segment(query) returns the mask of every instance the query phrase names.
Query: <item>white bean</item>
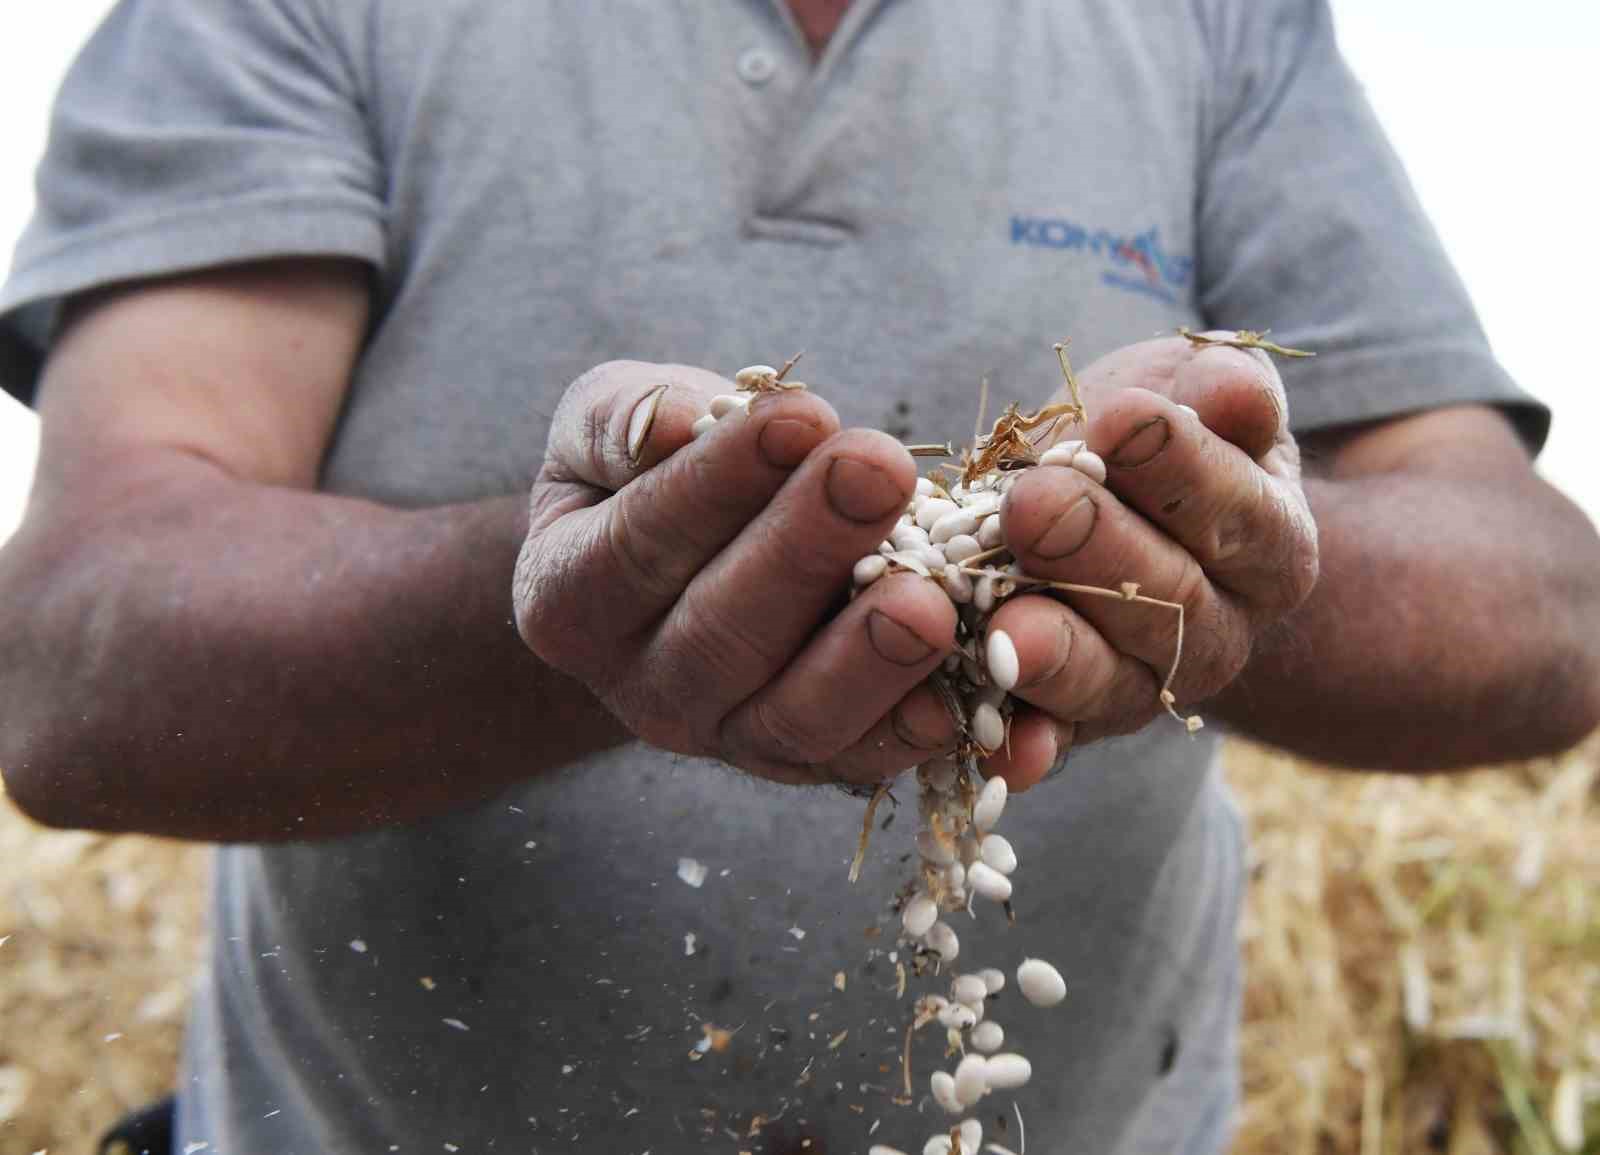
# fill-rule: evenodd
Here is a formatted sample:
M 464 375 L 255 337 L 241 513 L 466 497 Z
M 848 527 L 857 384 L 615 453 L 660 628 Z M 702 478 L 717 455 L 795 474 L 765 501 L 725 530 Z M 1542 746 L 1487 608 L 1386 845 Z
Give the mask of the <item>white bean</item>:
M 905 1153 L 896 1148 L 880 1144 L 876 1144 L 869 1148 L 868 1155 L 905 1155 Z
M 1008 633 L 1002 630 L 990 630 L 985 643 L 985 660 L 989 676 L 994 684 L 1004 690 L 1009 691 L 1016 685 L 1020 675 L 1019 659 L 1015 645 Z
M 964 974 L 956 977 L 951 986 L 952 996 L 957 1002 L 970 1006 L 981 1005 L 988 994 L 987 988 L 982 978 L 974 974 Z
M 1008 793 L 1006 781 L 999 776 L 988 780 L 980 792 L 973 809 L 973 821 L 980 831 L 986 833 L 996 825 L 1003 811 Z
M 931 577 L 931 572 L 922 559 L 912 552 L 902 550 L 886 555 L 889 559 L 904 568 L 924 577 Z
M 949 1134 L 936 1134 L 928 1139 L 922 1150 L 922 1155 L 951 1155 L 953 1147 Z
M 983 703 L 974 711 L 971 721 L 971 730 L 974 741 L 985 750 L 991 752 L 998 750 L 1005 744 L 1005 726 L 1004 721 L 996 708 L 988 703 Z
M 981 861 L 968 868 L 967 875 L 967 886 L 979 895 L 992 901 L 1007 901 L 1011 896 L 1013 888 L 1011 881 L 1006 876 Z
M 991 1056 L 984 1060 L 986 1084 L 993 1090 L 1012 1090 L 1024 1086 L 1031 1077 L 1031 1063 L 1024 1056 L 1014 1053 L 1004 1053 Z M 957 1078 L 957 1095 L 960 1096 L 960 1082 Z
M 958 509 L 941 517 L 929 529 L 930 540 L 935 543 L 943 543 L 957 535 L 973 533 L 977 528 L 979 517 L 966 509 Z
M 959 956 L 959 940 L 953 929 L 946 923 L 938 920 L 930 929 L 925 937 L 925 941 L 928 948 L 938 954 L 944 963 L 951 963 Z
M 777 370 L 770 366 L 758 364 L 743 368 L 736 373 L 734 379 L 736 384 L 742 387 L 747 387 L 767 378 L 776 378 Z
M 992 1020 L 978 1023 L 972 1030 L 969 1036 L 969 1041 L 973 1048 L 984 1053 L 991 1053 L 997 1051 L 1004 1041 L 1004 1031 L 1000 1024 Z
M 708 413 L 696 419 L 691 428 L 691 437 L 697 439 L 712 429 L 716 423 L 715 417 Z
M 954 604 L 961 605 L 970 603 L 973 596 L 973 585 L 971 577 L 963 572 L 954 564 L 946 564 L 939 580 L 947 595 Z
M 939 518 L 957 510 L 956 502 L 943 498 L 930 498 L 922 503 L 917 512 L 916 519 L 917 526 L 925 531 L 929 531 Z
M 862 587 L 868 586 L 879 579 L 887 572 L 888 564 L 887 558 L 883 554 L 873 553 L 862 558 L 853 566 L 852 577 L 855 585 Z
M 913 938 L 920 938 L 928 932 L 938 917 L 938 906 L 931 896 L 924 894 L 918 894 L 907 903 L 902 913 L 902 925 L 906 934 Z
M 964 1030 L 973 1026 L 977 1021 L 977 1015 L 973 1007 L 960 1002 L 954 1002 L 947 1005 L 938 1012 L 938 1021 L 948 1029 L 959 1030 Z
M 959 890 L 964 887 L 966 868 L 962 862 L 953 862 L 945 868 L 945 877 L 947 886 L 954 890 Z
M 946 1111 L 952 1114 L 962 1113 L 963 1107 L 956 1093 L 954 1077 L 948 1072 L 939 1070 L 933 1072 L 930 1078 L 930 1089 L 935 1102 Z
M 1001 521 L 998 515 L 991 515 L 983 520 L 980 525 L 976 537 L 982 550 L 987 551 L 1001 546 L 1004 541 Z
M 953 563 L 959 564 L 983 551 L 976 538 L 970 534 L 962 533 L 954 536 L 942 544 L 943 551 L 947 560 Z
M 1072 462 L 1072 467 L 1083 473 L 1097 483 L 1101 484 L 1105 482 L 1107 474 L 1105 463 L 1098 455 L 1090 451 L 1084 450 L 1076 455 Z
M 988 1070 L 989 1060 L 980 1055 L 969 1054 L 960 1061 L 954 1074 L 954 1088 L 956 1097 L 963 1106 L 969 1107 L 977 1103 L 990 1089 Z
M 994 580 L 986 575 L 975 580 L 972 605 L 980 612 L 987 613 L 993 609 L 995 604 Z
M 963 1150 L 963 1155 L 979 1155 L 983 1132 L 981 1123 L 976 1118 L 968 1118 L 959 1125 L 959 1135 Z
M 945 566 L 949 560 L 941 546 L 928 545 L 916 550 L 915 554 L 923 563 L 930 573 L 942 573 Z
M 966 511 L 981 519 L 999 511 L 1002 503 L 1001 496 L 991 491 L 987 491 L 977 495 L 963 507 Z
M 1084 450 L 1086 444 L 1081 440 L 1068 440 L 1053 445 L 1042 454 L 1039 460 L 1039 465 L 1058 466 L 1071 466 L 1077 454 Z
M 915 484 L 915 495 L 919 497 L 924 497 L 931 496 L 934 491 L 934 486 L 932 481 L 925 477 L 919 477 Z
M 711 416 L 718 419 L 732 412 L 747 410 L 750 403 L 754 397 L 754 393 L 741 393 L 737 394 L 725 394 L 714 396 L 710 402 L 709 409 Z
M 1049 1007 L 1059 1004 L 1066 996 L 1066 985 L 1059 971 L 1051 964 L 1041 959 L 1032 958 L 1024 960 L 1017 970 L 1018 985 L 1027 1001 L 1036 1006 Z
M 981 858 L 986 865 L 1003 875 L 1010 875 L 1016 868 L 1018 861 L 1014 850 L 1008 840 L 997 834 L 988 834 L 980 843 Z
M 1004 973 L 997 968 L 989 967 L 976 972 L 985 983 L 987 992 L 991 994 L 998 993 L 1004 989 L 1006 981 Z
M 929 544 L 928 534 L 913 524 L 897 524 L 891 532 L 890 539 L 895 549 L 908 551 L 923 548 Z

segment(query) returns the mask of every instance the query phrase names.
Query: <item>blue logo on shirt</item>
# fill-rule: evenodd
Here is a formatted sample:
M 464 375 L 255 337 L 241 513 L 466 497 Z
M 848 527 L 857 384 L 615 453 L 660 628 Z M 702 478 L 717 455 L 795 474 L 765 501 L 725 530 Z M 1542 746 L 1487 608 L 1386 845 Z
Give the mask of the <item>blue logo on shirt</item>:
M 1066 219 L 1012 215 L 1010 222 L 1011 244 L 1054 249 L 1086 251 L 1108 262 L 1112 266 L 1101 271 L 1102 282 L 1113 287 L 1149 295 L 1168 303 L 1177 303 L 1180 292 L 1187 286 L 1193 265 L 1193 257 L 1167 254 L 1161 246 L 1158 229 L 1153 227 L 1130 238 L 1101 228 L 1092 230 Z

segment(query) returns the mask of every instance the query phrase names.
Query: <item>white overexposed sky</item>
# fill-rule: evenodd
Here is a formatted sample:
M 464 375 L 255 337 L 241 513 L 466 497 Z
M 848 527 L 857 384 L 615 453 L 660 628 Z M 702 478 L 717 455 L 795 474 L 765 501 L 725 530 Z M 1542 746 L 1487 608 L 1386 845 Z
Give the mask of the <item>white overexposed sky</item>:
M 1555 407 L 1558 419 L 1540 468 L 1600 519 L 1600 455 L 1585 448 L 1586 429 L 1600 425 L 1600 372 L 1584 353 L 1589 326 L 1600 322 L 1600 149 L 1600 1 L 1585 0 L 1333 0 L 1341 40 L 1474 299 L 1498 357 L 1521 383 Z M 32 168 L 42 147 L 50 97 L 75 49 L 110 5 L 104 0 L 53 0 L 13 11 L 0 46 L 0 248 L 6 259 L 30 209 Z M 20 513 L 34 456 L 35 422 L 18 405 L 0 396 L 0 541 L 9 533 Z

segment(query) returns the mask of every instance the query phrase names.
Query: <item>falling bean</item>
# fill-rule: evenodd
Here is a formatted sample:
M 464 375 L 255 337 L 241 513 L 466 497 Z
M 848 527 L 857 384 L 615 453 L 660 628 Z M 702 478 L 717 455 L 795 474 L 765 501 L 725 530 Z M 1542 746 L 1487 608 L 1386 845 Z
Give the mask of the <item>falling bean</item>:
M 974 974 L 964 974 L 957 977 L 952 983 L 952 997 L 959 1003 L 971 1006 L 981 1005 L 988 994 L 987 988 L 982 978 Z
M 968 1039 L 973 1048 L 983 1053 L 993 1053 L 1003 1045 L 1005 1034 L 1000 1024 L 992 1020 L 977 1024 L 972 1030 Z
M 1020 1088 L 1031 1079 L 1031 1063 L 1024 1056 L 1014 1053 L 990 1055 L 987 1059 L 981 1059 L 985 1067 L 985 1080 L 988 1087 L 995 1090 L 1010 1090 Z M 959 1068 L 956 1089 L 959 1098 L 960 1093 Z
M 1016 868 L 1018 860 L 1014 850 L 1008 840 L 997 834 L 989 834 L 982 839 L 980 845 L 981 859 L 987 866 L 1003 875 L 1010 875 Z
M 966 1055 L 957 1066 L 954 1076 L 954 1089 L 956 1097 L 963 1107 L 969 1107 L 977 1103 L 990 1089 L 990 1082 L 988 1068 L 990 1060 L 980 1055 Z
M 935 1102 L 950 1114 L 960 1114 L 964 1108 L 957 1095 L 954 1077 L 948 1072 L 939 1070 L 933 1072 L 930 1078 L 930 1089 Z
M 967 869 L 967 886 L 980 896 L 992 901 L 1003 902 L 1011 897 L 1013 889 L 1011 881 L 1003 874 L 980 861 Z
M 1058 970 L 1051 964 L 1041 959 L 1031 958 L 1025 960 L 1017 969 L 1018 984 L 1025 998 L 1034 1005 L 1044 1007 L 1056 1006 L 1064 999 L 1066 992 L 1065 982 Z

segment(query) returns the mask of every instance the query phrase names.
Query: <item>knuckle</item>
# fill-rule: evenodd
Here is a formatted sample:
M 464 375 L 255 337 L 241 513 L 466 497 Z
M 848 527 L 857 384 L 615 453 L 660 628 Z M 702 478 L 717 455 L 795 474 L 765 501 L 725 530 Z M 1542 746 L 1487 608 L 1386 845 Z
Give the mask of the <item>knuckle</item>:
M 756 704 L 751 715 L 752 738 L 761 754 L 789 764 L 814 765 L 822 763 L 838 752 L 838 746 L 828 734 L 814 730 L 777 703 L 765 701 Z
M 669 602 L 676 599 L 682 584 L 681 578 L 671 563 L 677 551 L 672 543 L 659 540 L 646 527 L 650 519 L 632 516 L 627 500 L 615 499 L 609 503 L 610 514 L 605 520 L 605 547 L 608 555 L 630 588 L 655 602 Z

